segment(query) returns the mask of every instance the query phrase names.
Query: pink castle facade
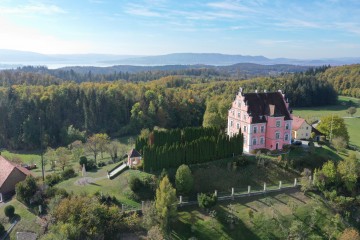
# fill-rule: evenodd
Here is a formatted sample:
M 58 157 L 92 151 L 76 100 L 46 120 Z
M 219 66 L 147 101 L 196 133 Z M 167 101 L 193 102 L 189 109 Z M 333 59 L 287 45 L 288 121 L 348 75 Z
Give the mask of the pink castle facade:
M 243 148 L 245 153 L 251 153 L 258 149 L 281 150 L 284 145 L 291 144 L 292 120 L 292 116 L 289 109 L 289 104 L 284 95 L 280 90 L 277 92 L 247 93 L 243 93 L 241 88 L 232 104 L 232 106 L 228 113 L 228 119 L 227 134 L 231 137 L 237 134 L 241 131 L 244 136 L 244 143 Z

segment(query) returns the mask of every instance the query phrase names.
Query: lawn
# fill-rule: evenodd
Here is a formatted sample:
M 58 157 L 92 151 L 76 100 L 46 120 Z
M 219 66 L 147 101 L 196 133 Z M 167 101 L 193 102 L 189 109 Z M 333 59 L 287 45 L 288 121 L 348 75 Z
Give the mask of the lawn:
M 17 224 L 13 229 L 10 235 L 10 239 L 16 239 L 16 232 L 27 231 L 36 233 L 40 233 L 41 229 L 40 223 L 40 219 L 28 210 L 26 206 L 25 206 L 14 198 L 10 201 L 2 205 L 0 205 L 0 220 L 4 225 L 7 230 L 9 228 L 11 224 L 9 223 L 8 219 L 4 214 L 4 210 L 5 206 L 9 205 L 13 205 L 15 207 L 15 211 L 16 217 L 21 220 L 17 223 Z
M 77 194 L 82 194 L 86 193 L 89 194 L 93 194 L 97 192 L 101 193 L 105 195 L 116 196 L 117 200 L 124 204 L 134 207 L 139 207 L 140 203 L 130 199 L 128 195 L 131 191 L 128 185 L 128 182 L 131 177 L 135 175 L 139 177 L 144 177 L 150 174 L 134 170 L 128 170 L 122 173 L 114 179 L 110 180 L 106 177 L 107 175 L 107 170 L 111 169 L 115 165 L 109 165 L 95 172 L 87 172 L 85 177 L 100 178 L 100 179 L 93 183 L 87 185 L 81 186 L 75 184 L 75 181 L 82 178 L 81 176 L 67 180 L 56 185 L 56 187 L 63 188 L 72 193 Z
M 339 96 L 339 103 L 336 105 L 307 108 L 296 108 L 292 111 L 295 116 L 299 116 L 306 119 L 310 123 L 320 119 L 323 116 L 329 115 L 333 114 L 342 117 L 350 117 L 346 112 L 349 107 L 348 102 L 352 101 L 354 106 L 358 109 L 354 116 L 359 117 L 360 115 L 360 99 L 342 96 Z M 350 118 L 345 118 L 345 122 L 347 126 L 350 137 L 350 144 L 352 144 L 360 147 L 360 118 L 354 118 L 348 119 Z
M 186 207 L 179 210 L 178 218 L 177 222 L 173 225 L 172 236 L 175 239 L 188 239 L 193 236 L 199 239 L 255 239 L 266 239 L 267 235 L 274 239 L 280 239 L 284 238 L 280 226 L 276 224 L 276 219 L 282 219 L 282 224 L 285 231 L 290 229 L 291 223 L 295 220 L 301 221 L 305 229 L 309 229 L 310 215 L 317 208 L 321 218 L 316 223 L 313 229 L 307 234 L 306 239 L 322 239 L 327 238 L 326 228 L 330 226 L 330 222 L 334 215 L 332 211 L 325 206 L 321 199 L 317 195 L 306 196 L 302 193 L 295 190 L 292 190 L 285 193 L 277 193 L 251 197 L 220 203 L 214 208 L 215 212 L 215 217 L 196 206 Z M 233 226 L 228 222 L 229 215 L 237 220 Z M 338 227 L 338 232 L 343 230 L 343 225 L 340 223 Z M 249 218 L 249 211 L 254 212 L 254 218 Z

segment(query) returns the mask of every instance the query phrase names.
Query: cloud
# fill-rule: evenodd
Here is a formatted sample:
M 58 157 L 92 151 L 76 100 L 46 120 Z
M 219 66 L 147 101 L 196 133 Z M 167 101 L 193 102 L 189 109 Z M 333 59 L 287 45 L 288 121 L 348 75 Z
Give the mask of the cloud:
M 126 8 L 125 12 L 129 14 L 134 15 L 148 17 L 160 17 L 161 15 L 159 12 L 153 11 L 146 7 L 142 5 L 138 4 L 128 4 Z
M 39 14 L 46 15 L 59 14 L 63 14 L 67 12 L 63 9 L 57 6 L 52 4 L 48 5 L 41 3 L 34 3 L 32 2 L 26 5 L 22 5 L 13 7 L 4 6 L 0 6 L 0 13 L 5 14 Z
M 91 46 L 88 42 L 84 41 L 64 40 L 48 34 L 44 34 L 32 28 L 27 27 L 23 27 L 13 23 L 2 17 L 0 17 L 0 44 L 1 48 L 6 49 L 12 49 L 26 51 L 32 51 L 42 53 L 84 53 L 89 52 Z
M 224 1 L 220 2 L 212 2 L 207 4 L 207 6 L 217 9 L 227 10 L 232 11 L 234 11 L 239 12 L 237 11 L 246 12 L 256 12 L 255 9 L 242 5 L 239 2 L 235 1 Z

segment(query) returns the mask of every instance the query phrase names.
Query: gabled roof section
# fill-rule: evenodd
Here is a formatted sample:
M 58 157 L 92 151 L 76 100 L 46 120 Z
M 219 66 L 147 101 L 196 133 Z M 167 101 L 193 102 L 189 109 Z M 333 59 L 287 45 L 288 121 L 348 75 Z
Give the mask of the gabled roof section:
M 0 188 L 15 168 L 16 168 L 20 171 L 26 175 L 31 175 L 31 172 L 27 169 L 20 166 L 9 161 L 2 156 L 0 156 Z
M 292 130 L 297 131 L 306 120 L 302 118 L 294 116 L 293 115 Z
M 248 113 L 252 118 L 252 123 L 257 123 L 266 122 L 266 118 L 263 116 L 271 116 L 275 117 L 284 116 L 286 120 L 291 120 L 291 116 L 289 111 L 286 106 L 283 96 L 281 92 L 271 92 L 267 93 L 247 93 L 243 94 L 244 101 L 248 106 Z
M 128 156 L 131 158 L 137 157 L 141 157 L 141 155 L 137 150 L 133 149 L 128 153 Z
M 324 134 L 318 130 L 316 128 L 312 127 L 312 131 L 310 131 L 315 133 L 315 135 L 320 136 L 325 136 L 325 134 Z

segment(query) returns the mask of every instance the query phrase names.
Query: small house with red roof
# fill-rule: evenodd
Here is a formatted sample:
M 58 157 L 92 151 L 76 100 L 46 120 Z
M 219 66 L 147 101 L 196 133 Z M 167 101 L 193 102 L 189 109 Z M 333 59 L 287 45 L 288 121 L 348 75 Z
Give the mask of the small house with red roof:
M 229 137 L 231 137 L 241 132 L 244 137 L 243 150 L 248 153 L 253 152 L 258 149 L 281 150 L 284 145 L 291 144 L 292 115 L 289 108 L 289 103 L 285 97 L 281 90 L 274 92 L 263 91 L 265 92 L 243 93 L 242 88 L 241 87 L 233 102 L 231 108 L 228 113 L 228 122 L 227 133 Z
M 27 169 L 9 161 L 2 156 L 0 156 L 0 202 L 2 202 L 5 196 L 9 195 L 14 193 L 16 184 L 24 180 L 27 176 L 31 175 L 31 172 Z
M 137 150 L 133 149 L 128 153 L 128 158 L 127 165 L 131 168 L 141 165 L 141 161 L 142 159 L 141 155 Z
M 312 127 L 311 125 L 307 123 L 305 119 L 299 117 L 293 116 L 292 129 L 292 138 L 295 139 L 308 139 L 311 137 Z

